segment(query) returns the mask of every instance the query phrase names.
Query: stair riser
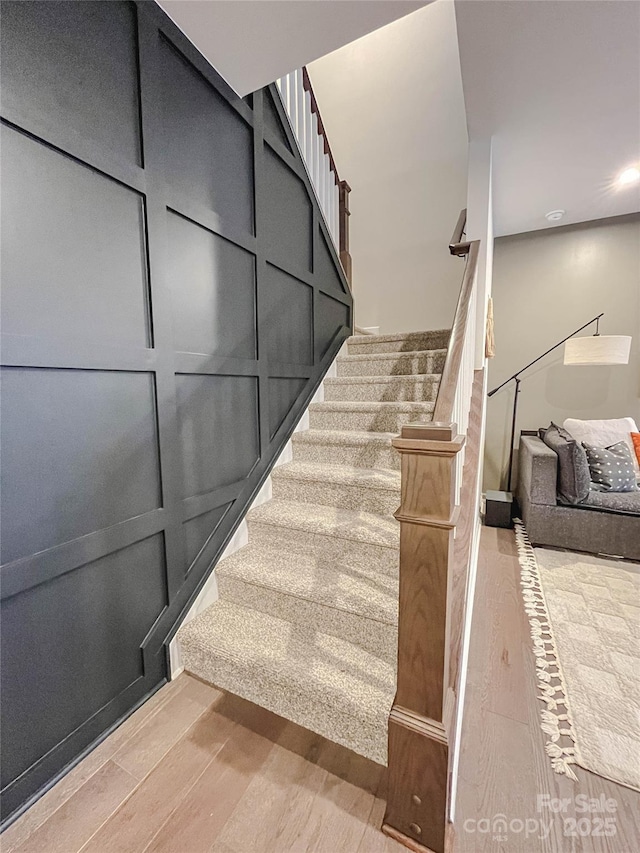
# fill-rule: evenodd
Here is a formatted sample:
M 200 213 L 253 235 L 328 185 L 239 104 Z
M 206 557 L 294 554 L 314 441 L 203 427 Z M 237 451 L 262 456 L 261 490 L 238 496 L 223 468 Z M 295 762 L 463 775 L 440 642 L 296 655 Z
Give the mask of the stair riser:
M 387 352 L 391 353 L 400 352 L 410 352 L 424 350 L 447 348 L 450 334 L 437 332 L 429 335 L 418 336 L 414 338 L 406 338 L 393 341 L 377 341 L 352 343 L 348 342 L 348 351 L 350 355 L 360 355 Z
M 297 461 L 332 464 L 341 464 L 364 468 L 386 468 L 394 470 L 400 470 L 400 455 L 390 444 L 387 446 L 371 444 L 367 445 L 344 445 L 296 442 L 294 439 L 294 458 Z
M 435 402 L 438 388 L 438 380 L 423 380 L 417 381 L 410 377 L 405 378 L 399 377 L 388 382 L 374 382 L 360 383 L 356 381 L 348 383 L 334 383 L 329 379 L 324 382 L 324 401 L 387 402 Z
M 373 359 L 353 360 L 345 359 L 337 361 L 337 373 L 339 377 L 350 376 L 406 375 L 415 374 L 440 373 L 444 367 L 445 353 L 426 353 L 411 357 L 399 354 L 382 359 L 378 358 Z
M 393 515 L 400 505 L 400 491 L 396 491 L 343 485 L 334 483 L 319 481 L 298 480 L 285 478 L 277 479 L 273 477 L 273 497 L 292 501 L 330 506 L 351 510 L 359 510 L 387 516 Z
M 338 609 L 296 596 L 287 595 L 270 588 L 247 583 L 238 578 L 218 575 L 218 588 L 222 598 L 271 615 L 351 642 L 391 664 L 395 662 L 397 651 L 397 626 L 390 619 L 397 620 L 397 614 L 392 615 L 388 613 L 372 614 L 373 618 L 368 618 L 360 614 Z
M 342 564 L 350 564 L 356 572 L 359 566 L 370 568 L 375 564 L 383 574 L 395 574 L 398 570 L 398 549 L 354 540 L 347 540 L 339 537 L 292 528 L 278 526 L 249 520 L 249 538 L 254 544 L 271 548 L 285 548 L 293 553 L 297 552 L 315 556 L 326 562 L 338 561 Z
M 425 422 L 431 420 L 431 413 L 423 412 L 408 413 L 404 412 L 342 412 L 310 411 L 310 425 L 312 429 L 370 431 L 375 432 L 398 432 L 404 424 L 416 422 Z
M 386 731 L 388 710 L 382 708 L 377 718 L 367 717 L 354 713 L 352 708 L 337 702 L 332 702 L 331 713 L 319 703 L 316 693 L 301 683 L 298 690 L 292 692 L 291 685 L 285 682 L 278 684 L 271 673 L 266 673 L 261 679 L 251 666 L 219 658 L 193 644 L 185 643 L 182 647 L 182 657 L 186 671 L 213 685 L 243 698 L 315 732 L 331 741 L 363 754 L 372 760 L 384 765 L 387 761 L 387 742 Z

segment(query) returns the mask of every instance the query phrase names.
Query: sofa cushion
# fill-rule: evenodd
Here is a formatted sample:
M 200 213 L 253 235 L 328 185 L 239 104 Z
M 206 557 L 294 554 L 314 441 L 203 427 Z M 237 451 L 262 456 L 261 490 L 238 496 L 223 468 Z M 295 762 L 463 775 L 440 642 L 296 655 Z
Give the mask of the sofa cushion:
M 552 422 L 549 428 L 544 432 L 543 441 L 551 449 L 555 451 L 558 457 L 558 491 L 564 502 L 571 504 L 578 504 L 586 498 L 589 492 L 591 478 L 585 451 L 569 433 Z
M 581 505 L 581 507 L 609 512 L 640 516 L 640 491 L 630 492 L 613 492 L 591 491 L 586 499 Z
M 607 447 L 623 440 L 627 443 L 632 453 L 637 477 L 640 477 L 640 464 L 635 457 L 631 436 L 631 432 L 639 432 L 633 417 L 626 418 L 591 420 L 583 420 L 568 418 L 564 421 L 563 426 L 579 443 L 585 443 L 599 447 Z
M 582 443 L 587 456 L 592 483 L 591 487 L 593 491 L 610 492 L 632 492 L 638 490 L 631 452 L 628 446 L 623 440 L 606 448 L 596 447 L 586 443 Z

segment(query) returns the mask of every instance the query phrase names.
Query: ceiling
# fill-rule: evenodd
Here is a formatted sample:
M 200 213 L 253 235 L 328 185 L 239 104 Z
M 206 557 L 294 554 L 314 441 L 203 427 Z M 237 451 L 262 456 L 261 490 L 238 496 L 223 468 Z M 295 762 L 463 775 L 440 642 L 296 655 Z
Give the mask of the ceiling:
M 319 0 L 200 0 L 158 0 L 159 4 L 206 58 L 238 93 L 243 96 L 316 59 L 427 4 L 430 0 Z
M 640 163 L 640 3 L 621 0 L 591 0 L 587 2 L 564 2 L 556 0 L 455 0 L 468 129 L 471 139 L 493 137 L 493 195 L 495 234 L 499 236 L 551 227 L 544 214 L 555 209 L 566 209 L 561 225 L 640 211 L 640 184 L 617 190 L 613 182 L 622 169 Z

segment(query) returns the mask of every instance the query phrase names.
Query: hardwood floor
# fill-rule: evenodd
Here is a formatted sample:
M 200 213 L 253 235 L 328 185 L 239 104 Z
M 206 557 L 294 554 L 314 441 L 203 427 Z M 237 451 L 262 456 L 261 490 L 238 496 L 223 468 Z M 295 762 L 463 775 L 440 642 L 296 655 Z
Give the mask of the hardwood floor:
M 249 703 L 183 675 L 163 688 L 1 836 L 1 853 L 242 853 L 403 853 L 406 849 L 379 832 L 384 811 L 385 773 L 381 767 Z M 513 532 L 484 528 L 478 575 L 453 853 L 529 853 L 602 853 L 633 853 L 640 837 L 640 795 L 577 768 L 578 784 L 554 774 L 545 755 L 526 618 L 519 598 L 518 571 Z M 595 818 L 608 815 L 576 812 L 574 800 L 561 815 L 537 810 L 537 796 L 574 798 L 579 793 L 596 798 L 603 794 L 616 801 L 613 837 L 578 835 L 598 827 Z M 500 813 L 507 818 L 507 834 L 493 834 L 491 820 Z M 564 818 L 582 819 L 575 837 L 564 836 Z
M 530 853 L 632 853 L 640 848 L 640 794 L 576 767 L 577 783 L 553 772 L 544 749 L 546 737 L 540 728 L 540 703 L 536 697 L 535 671 L 527 620 L 519 592 L 519 569 L 513 531 L 483 527 L 476 594 L 463 732 L 455 832 L 455 853 Z M 617 805 L 614 813 L 582 811 L 579 797 L 613 799 Z M 513 828 L 496 836 L 478 821 L 502 814 L 510 824 L 514 820 Z M 566 810 L 554 813 L 547 808 L 538 809 L 538 798 L 567 799 Z M 600 819 L 610 817 L 616 834 L 610 837 L 593 833 L 610 831 L 600 825 Z M 564 834 L 575 829 L 575 836 Z M 526 822 L 522 830 L 518 821 Z

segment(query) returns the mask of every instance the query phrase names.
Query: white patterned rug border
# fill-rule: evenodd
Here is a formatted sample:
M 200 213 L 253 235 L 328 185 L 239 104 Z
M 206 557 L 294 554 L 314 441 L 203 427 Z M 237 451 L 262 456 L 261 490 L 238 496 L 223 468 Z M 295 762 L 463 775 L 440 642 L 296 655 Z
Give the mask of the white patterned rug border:
M 581 760 L 569 703 L 566 685 L 550 620 L 535 553 L 521 519 L 514 519 L 514 526 L 521 573 L 520 583 L 524 605 L 529 621 L 535 659 L 537 681 L 540 692 L 539 698 L 546 706 L 541 712 L 541 729 L 549 736 L 544 748 L 551 761 L 552 768 L 556 773 L 565 775 L 575 781 L 579 781 L 570 765 L 575 764 L 584 766 Z

